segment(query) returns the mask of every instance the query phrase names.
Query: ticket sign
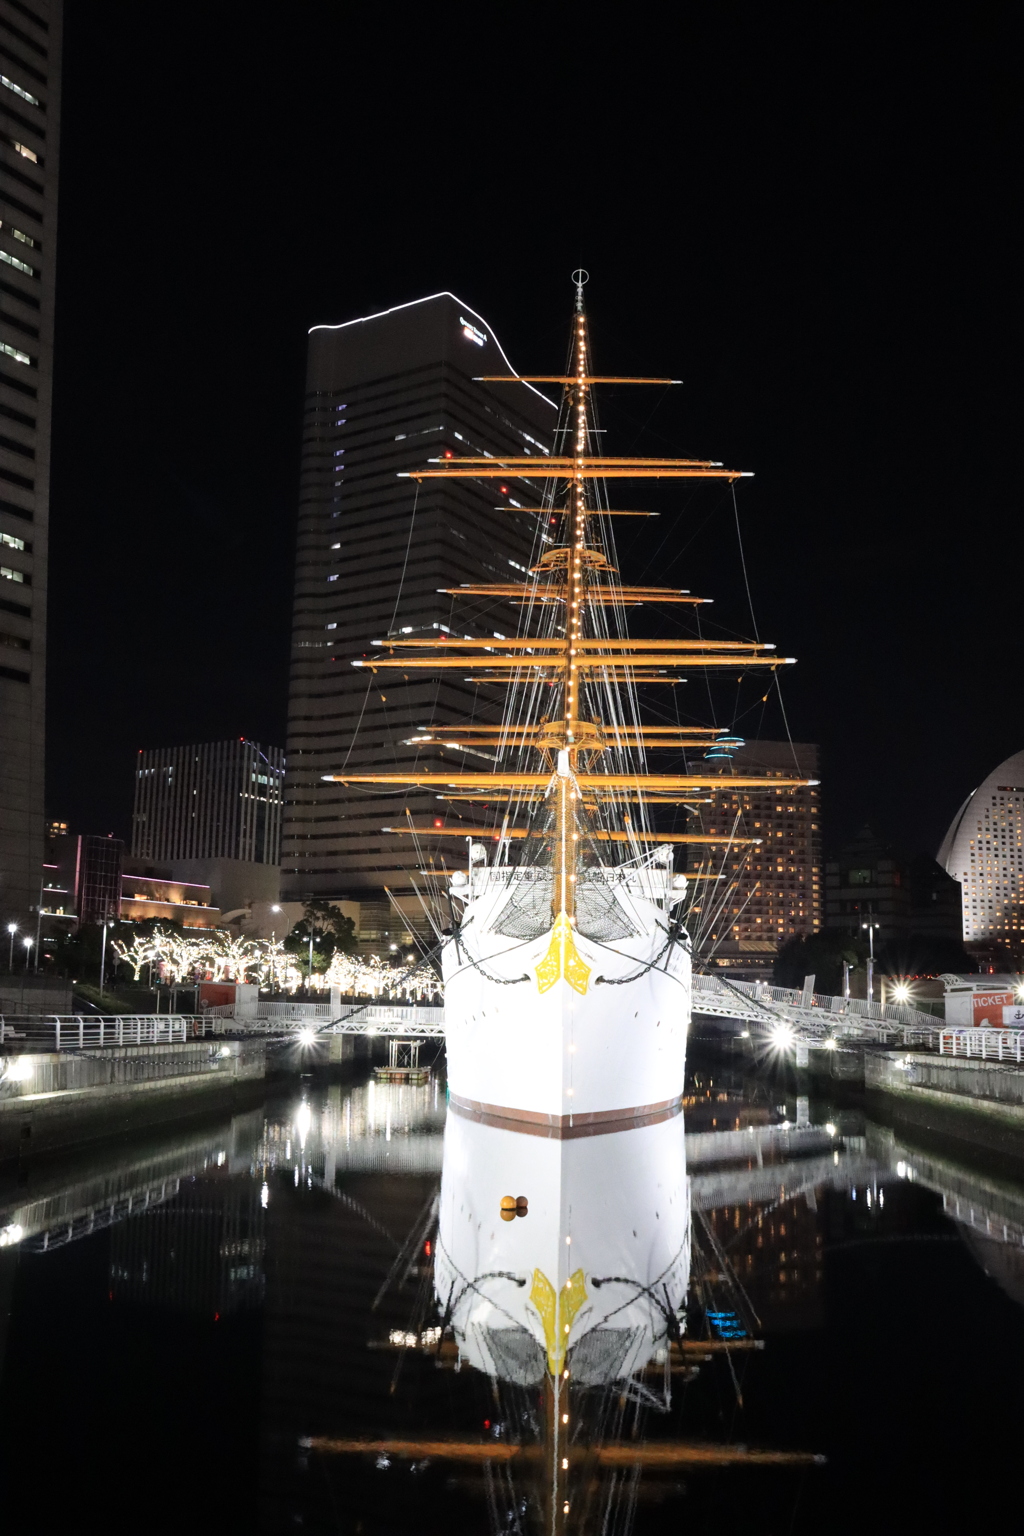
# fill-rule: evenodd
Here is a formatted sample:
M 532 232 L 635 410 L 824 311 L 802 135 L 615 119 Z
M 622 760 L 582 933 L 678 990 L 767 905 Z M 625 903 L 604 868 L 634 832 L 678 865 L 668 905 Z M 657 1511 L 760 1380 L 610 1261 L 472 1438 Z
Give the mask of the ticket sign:
M 976 992 L 973 996 L 973 1028 L 1024 1027 L 1024 1008 L 1016 1004 L 1015 995 L 1011 992 Z

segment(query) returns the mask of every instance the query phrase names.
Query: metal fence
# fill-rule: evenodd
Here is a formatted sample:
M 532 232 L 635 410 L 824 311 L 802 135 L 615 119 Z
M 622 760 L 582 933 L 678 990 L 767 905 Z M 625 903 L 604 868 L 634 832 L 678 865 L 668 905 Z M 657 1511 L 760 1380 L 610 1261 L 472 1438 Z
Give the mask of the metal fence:
M 286 1029 L 291 1025 L 304 1025 L 339 1033 L 375 1035 L 409 1031 L 428 1036 L 443 1035 L 445 1014 L 442 1006 L 346 1002 L 338 1005 L 296 1002 L 259 1001 L 255 1012 L 237 1012 L 233 1004 L 212 1007 L 205 1016 L 214 1030 L 222 1029 L 225 1021 L 232 1021 L 233 1033 L 275 1033 Z
M 146 1014 L 103 1016 L 61 1015 L 21 1018 L 0 1015 L 0 1045 L 35 1051 L 59 1051 L 119 1045 L 135 1045 L 182 1042 L 203 1036 L 210 1030 L 205 1017 L 198 1015 L 162 1015 Z
M 721 978 L 712 974 L 694 973 L 693 978 L 693 1004 L 696 1011 L 704 1011 L 702 1005 L 715 1000 L 725 1003 L 739 1000 L 734 994 L 739 994 L 753 1005 L 762 1004 L 807 1009 L 854 1022 L 868 1021 L 906 1026 L 938 1026 L 939 1021 L 908 1004 L 885 1004 L 816 993 L 808 997 L 800 990 L 781 987 L 764 982 L 750 982 Z
M 1008 1029 L 944 1029 L 939 1036 L 939 1052 L 944 1055 L 1021 1063 L 1024 1059 L 1024 1031 Z

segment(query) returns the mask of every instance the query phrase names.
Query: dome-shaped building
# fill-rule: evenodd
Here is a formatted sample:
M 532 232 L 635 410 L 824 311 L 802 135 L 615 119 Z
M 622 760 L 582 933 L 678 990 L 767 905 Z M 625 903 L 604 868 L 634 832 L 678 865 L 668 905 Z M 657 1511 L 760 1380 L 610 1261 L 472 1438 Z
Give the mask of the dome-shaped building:
M 1024 950 L 1024 750 L 1003 761 L 964 802 L 939 849 L 938 861 L 962 886 L 963 934 L 965 942 L 997 942 Z

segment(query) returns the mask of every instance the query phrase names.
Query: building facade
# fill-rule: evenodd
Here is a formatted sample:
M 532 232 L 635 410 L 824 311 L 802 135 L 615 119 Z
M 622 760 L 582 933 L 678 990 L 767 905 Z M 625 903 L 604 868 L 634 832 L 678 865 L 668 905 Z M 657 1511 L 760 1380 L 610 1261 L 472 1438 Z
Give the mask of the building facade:
M 961 937 L 960 890 L 955 880 L 928 854 L 903 857 L 866 826 L 825 866 L 825 925 L 830 929 L 864 939 L 864 924 L 873 924 L 876 944 L 912 937 L 958 942 Z
M 482 383 L 476 376 L 513 372 L 491 328 L 459 299 L 445 293 L 342 325 L 314 327 L 310 336 L 299 503 L 282 867 L 282 896 L 385 897 L 383 888 L 410 891 L 409 875 L 424 861 L 410 837 L 382 829 L 406 825 L 406 812 L 441 820 L 448 809 L 423 790 L 394 794 L 324 782 L 325 773 L 400 770 L 413 761 L 428 772 L 475 761 L 466 751 L 411 740 L 438 724 L 500 718 L 502 690 L 458 676 L 367 674 L 350 666 L 389 633 L 516 634 L 518 610 L 492 599 L 457 600 L 445 590 L 464 584 L 507 581 L 524 576 L 546 537 L 526 507 L 538 503 L 540 483 L 456 481 L 415 482 L 403 476 L 442 455 L 547 453 L 557 407 L 530 385 Z
M 699 958 L 741 976 L 767 975 L 781 945 L 796 935 L 815 934 L 822 926 L 823 888 L 821 842 L 820 790 L 817 786 L 731 790 L 727 784 L 731 773 L 818 779 L 818 749 L 815 744 L 761 741 L 740 746 L 723 772 L 723 789 L 713 791 L 710 805 L 701 806 L 691 821 L 693 827 L 712 834 L 761 839 L 760 843 L 721 850 L 691 850 L 689 871 L 713 877 L 697 884 L 690 924 Z
M 228 741 L 139 751 L 137 762 L 131 857 L 144 863 L 164 864 L 198 860 L 227 859 L 275 866 L 279 865 L 285 755 L 278 749 L 241 739 Z
M 25 922 L 38 903 L 44 848 L 44 744 L 46 599 L 54 281 L 60 115 L 61 0 L 0 0 L 0 723 L 0 922 Z
M 219 927 L 222 915 L 220 909 L 213 903 L 210 884 L 140 875 L 126 869 L 121 878 L 120 915 L 122 921 L 174 921 L 187 928 L 213 929 Z
M 113 836 L 93 835 L 71 835 L 63 832 L 50 835 L 47 839 L 42 885 L 37 885 L 35 897 L 40 906 L 40 916 L 70 921 L 74 926 L 117 920 L 120 916 L 122 881 L 125 850 L 124 843 Z
M 974 947 L 1004 946 L 1024 959 L 1024 750 L 1006 759 L 970 794 L 953 821 L 939 851 L 938 860 L 960 886 L 963 942 Z

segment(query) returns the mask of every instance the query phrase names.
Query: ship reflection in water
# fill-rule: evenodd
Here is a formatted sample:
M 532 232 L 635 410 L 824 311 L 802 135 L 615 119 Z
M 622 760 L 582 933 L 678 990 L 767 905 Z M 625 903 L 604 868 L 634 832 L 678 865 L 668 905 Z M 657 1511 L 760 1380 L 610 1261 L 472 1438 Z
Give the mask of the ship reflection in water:
M 444 1086 L 304 1081 L 301 1091 L 215 1127 L 80 1154 L 0 1176 L 0 1310 L 7 1316 L 0 1439 L 14 1501 L 38 1487 L 48 1458 L 41 1422 L 59 1437 L 68 1475 L 48 1494 L 47 1520 L 69 1524 L 85 1477 L 110 1488 L 107 1530 L 150 1528 L 352 1531 L 655 1532 L 706 1519 L 724 1532 L 748 1528 L 753 1498 L 768 1530 L 854 1529 L 872 1500 L 893 1495 L 912 1453 L 919 1510 L 983 1509 L 985 1499 L 965 1474 L 962 1495 L 941 1458 L 945 1434 L 999 1444 L 1024 1350 L 1024 1185 L 947 1150 L 923 1149 L 855 1114 L 787 1096 L 777 1085 L 696 1071 L 683 1109 L 625 1129 L 557 1138 L 445 1109 Z M 951 1317 L 975 1311 L 998 1350 L 939 1349 Z M 199 1458 L 159 1426 L 196 1421 L 224 1454 Z M 983 1390 L 991 1410 L 976 1430 L 965 1424 L 960 1403 Z M 128 1472 L 116 1448 L 142 1434 L 147 1454 Z M 11 1528 L 50 1529 L 30 1498 Z M 877 1419 L 877 1382 L 886 1381 L 885 1426 Z

